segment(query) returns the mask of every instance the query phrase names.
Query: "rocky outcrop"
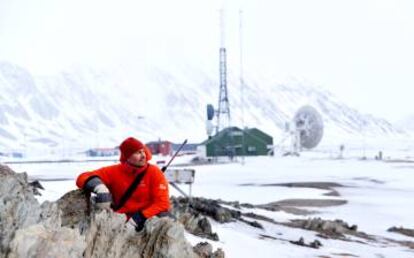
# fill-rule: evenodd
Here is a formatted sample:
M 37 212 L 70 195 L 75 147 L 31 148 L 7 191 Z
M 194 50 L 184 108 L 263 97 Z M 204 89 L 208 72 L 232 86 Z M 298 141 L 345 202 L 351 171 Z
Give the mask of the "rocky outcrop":
M 172 198 L 172 202 L 174 207 L 175 212 L 181 213 L 188 211 L 194 214 L 201 214 L 212 218 L 218 222 L 222 223 L 233 222 L 241 217 L 241 213 L 242 212 L 220 206 L 220 201 L 202 198 L 198 197 L 196 198 L 192 198 L 191 203 L 187 198 L 180 197 L 176 198 Z
M 146 226 L 142 232 L 137 233 L 132 225 L 126 224 L 124 217 L 112 212 L 108 212 L 104 210 L 99 213 L 95 216 L 94 221 L 86 234 L 86 244 L 85 257 L 141 257 L 145 258 L 156 257 L 183 257 L 194 258 L 198 257 L 193 251 L 191 246 L 184 237 L 184 230 L 182 226 L 168 218 L 155 218 L 148 221 Z M 108 225 L 108 218 L 110 218 L 111 223 Z
M 360 237 L 366 239 L 373 239 L 373 237 L 363 232 L 357 231 L 357 225 L 353 225 L 351 226 L 347 223 L 341 220 L 326 220 L 319 218 L 310 218 L 305 220 L 300 219 L 292 220 L 287 223 L 282 223 L 283 225 L 296 228 L 300 228 L 304 229 L 319 232 L 318 236 L 323 238 L 338 239 L 346 240 L 346 235 L 351 235 Z
M 195 235 L 217 241 L 219 238 L 217 234 L 212 231 L 212 226 L 206 216 L 211 216 L 214 218 L 226 218 L 225 221 L 229 221 L 231 217 L 226 213 L 227 212 L 214 201 L 214 205 L 209 205 L 208 200 L 201 198 L 193 198 L 190 203 L 187 198 L 180 197 L 176 198 L 171 196 L 171 200 L 173 207 L 173 211 L 174 215 L 184 226 L 187 231 Z M 214 209 L 220 209 L 223 211 L 217 211 Z M 214 215 L 219 213 L 223 215 Z
M 219 223 L 226 223 L 239 221 L 253 227 L 263 229 L 263 227 L 256 219 L 262 220 L 274 223 L 277 223 L 273 220 L 253 213 L 243 213 L 238 210 L 223 207 L 222 205 L 232 206 L 239 210 L 241 206 L 249 208 L 255 207 L 253 205 L 245 204 L 240 204 L 237 202 L 227 202 L 220 200 L 214 200 L 197 197 L 190 200 L 182 197 L 177 198 L 171 198 L 174 208 L 175 216 L 179 218 L 183 225 L 185 225 L 186 230 L 196 235 L 214 240 L 218 240 L 218 235 L 212 232 L 210 223 L 207 219 L 207 217 L 213 219 Z M 244 218 L 254 219 L 253 221 L 247 220 Z
M 40 220 L 41 208 L 34 196 L 32 187 L 28 185 L 26 173 L 16 174 L 6 166 L 0 165 L 0 235 L 1 233 L 0 242 L 0 257 L 5 257 L 9 252 L 10 242 L 14 239 L 16 230 L 28 227 L 36 223 Z
M 212 227 L 208 219 L 205 217 L 198 214 L 193 214 L 189 212 L 184 212 L 178 216 L 178 219 L 184 226 L 187 231 L 197 236 L 210 239 L 211 240 L 218 241 L 219 239 L 218 235 L 212 231 Z
M 392 232 L 399 233 L 406 236 L 413 237 L 414 237 L 414 229 L 412 229 L 401 227 L 392 227 L 387 230 L 387 231 Z
M 301 238 L 297 241 L 288 241 L 293 244 L 302 246 L 307 247 L 313 248 L 317 249 L 322 246 L 321 242 L 320 241 L 316 239 L 312 242 L 308 243 L 306 243 L 303 237 L 299 237 Z
M 68 228 L 42 222 L 42 223 L 35 224 L 28 227 L 17 230 L 14 238 L 10 245 L 10 249 L 8 254 L 4 257 L 12 258 L 31 257 L 76 257 L 82 257 L 83 254 L 86 247 L 85 238 L 78 231 Z
M 220 249 L 213 253 L 212 246 L 206 242 L 201 242 L 203 243 L 199 243 L 193 248 L 196 253 L 200 255 L 200 258 L 205 258 L 209 257 L 214 258 L 224 258 L 225 256 L 224 252 Z
M 148 220 L 143 231 L 137 233 L 131 224 L 125 222 L 124 216 L 89 204 L 83 193 L 79 190 L 69 192 L 56 202 L 46 202 L 40 205 L 34 197 L 32 187 L 28 184 L 26 174 L 16 174 L 7 167 L 1 166 L 0 172 L 0 258 L 42 257 L 123 257 L 160 258 L 164 257 L 195 258 L 202 257 L 211 258 L 215 257 L 219 258 L 224 257 L 223 251 L 219 250 L 213 252 L 213 248 L 208 244 L 204 248 L 194 247 L 184 238 L 184 226 L 170 218 L 153 218 Z M 204 223 L 204 231 L 211 232 L 211 225 Z M 197 221 L 204 221 L 202 217 Z

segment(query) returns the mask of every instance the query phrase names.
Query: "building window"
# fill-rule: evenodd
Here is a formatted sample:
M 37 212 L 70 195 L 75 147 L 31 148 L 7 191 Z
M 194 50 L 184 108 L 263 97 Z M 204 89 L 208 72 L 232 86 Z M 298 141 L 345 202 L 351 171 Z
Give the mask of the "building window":
M 243 132 L 239 131 L 232 131 L 231 133 L 230 131 L 230 136 L 242 136 L 243 134 Z
M 256 147 L 254 146 L 248 146 L 247 151 L 250 152 L 256 152 Z

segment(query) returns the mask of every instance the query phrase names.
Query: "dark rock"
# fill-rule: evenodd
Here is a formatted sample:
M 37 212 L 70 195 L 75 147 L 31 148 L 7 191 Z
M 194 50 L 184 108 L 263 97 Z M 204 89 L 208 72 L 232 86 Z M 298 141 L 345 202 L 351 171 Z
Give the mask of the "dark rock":
M 255 208 L 255 206 L 251 204 L 246 203 L 242 203 L 240 206 L 244 208 Z
M 253 227 L 262 229 L 264 228 L 261 224 L 256 221 L 249 221 L 242 218 L 239 219 L 239 220 Z
M 195 235 L 208 238 L 212 240 L 218 240 L 217 234 L 212 232 L 211 225 L 206 217 L 209 217 L 221 223 L 233 222 L 241 219 L 241 212 L 223 207 L 220 205 L 219 201 L 202 198 L 192 198 L 191 204 L 187 198 L 179 197 L 171 197 L 171 204 L 172 202 L 174 216 L 185 226 L 186 230 Z
M 263 234 L 259 234 L 260 238 L 259 236 L 259 239 L 265 239 L 278 240 L 278 238 L 268 235 Z
M 241 214 L 239 211 L 233 210 L 226 208 L 222 207 L 219 203 L 219 201 L 202 198 L 192 198 L 191 204 L 188 203 L 188 198 L 179 197 L 177 198 L 171 198 L 173 205 L 174 209 L 177 209 L 178 211 L 187 210 L 187 209 L 191 210 L 191 213 L 200 213 L 204 215 L 212 218 L 221 223 L 232 222 L 240 218 Z
M 28 183 L 32 188 L 32 190 L 35 196 L 36 195 L 41 196 L 41 194 L 39 190 L 39 189 L 44 190 L 44 188 L 40 183 L 38 180 L 34 180 L 34 181 Z
M 202 243 L 199 243 L 193 248 L 194 252 L 200 256 L 200 258 L 225 258 L 225 256 L 224 252 L 220 248 L 213 252 L 213 248 L 212 247 L 209 243 L 205 242 L 200 242 Z
M 392 232 L 394 232 L 402 234 L 406 236 L 413 237 L 414 237 L 414 229 L 410 229 L 402 227 L 392 227 L 387 230 L 387 231 Z
M 299 237 L 301 238 L 297 241 L 289 241 L 292 243 L 298 245 L 304 246 L 305 245 L 304 238 L 303 237 Z
M 322 243 L 318 240 L 316 239 L 308 245 L 311 247 L 317 249 L 322 246 Z
M 220 248 L 218 248 L 213 254 L 211 258 L 225 258 L 225 254 L 223 250 Z
M 88 198 L 83 191 L 79 190 L 75 190 L 67 193 L 60 198 L 57 202 L 58 207 L 62 211 L 61 218 L 61 226 L 66 227 L 74 228 L 78 228 L 81 233 L 85 231 L 87 227 L 90 222 L 90 213 L 92 212 L 92 208 Z
M 302 246 L 307 247 L 313 248 L 317 249 L 322 246 L 322 245 L 319 240 L 315 239 L 314 241 L 309 243 L 310 244 L 306 244 L 303 237 L 299 237 L 301 238 L 297 241 L 288 241 L 293 244 Z
M 217 234 L 212 232 L 212 228 L 210 223 L 207 218 L 199 214 L 192 214 L 188 212 L 177 215 L 179 216 L 178 217 L 178 221 L 180 221 L 184 226 L 187 231 L 197 236 L 203 237 L 216 241 L 220 240 Z
M 213 249 L 211 245 L 212 244 L 210 244 L 206 242 L 202 242 L 193 247 L 194 252 L 198 254 L 201 258 L 207 258 L 211 257 L 212 253 L 213 253 Z
M 357 231 L 357 225 L 350 226 L 345 222 L 341 220 L 324 220 L 320 218 L 311 218 L 306 220 L 292 220 L 288 223 L 282 223 L 288 226 L 295 227 L 314 231 L 319 232 L 321 237 L 328 238 L 344 238 L 346 234 L 348 234 L 366 238 L 371 238 L 367 234 Z
M 243 213 L 242 215 L 246 217 L 248 217 L 254 219 L 260 220 L 268 222 L 275 224 L 279 224 L 274 220 L 272 219 L 262 215 L 259 215 L 254 213 L 248 212 L 250 213 Z

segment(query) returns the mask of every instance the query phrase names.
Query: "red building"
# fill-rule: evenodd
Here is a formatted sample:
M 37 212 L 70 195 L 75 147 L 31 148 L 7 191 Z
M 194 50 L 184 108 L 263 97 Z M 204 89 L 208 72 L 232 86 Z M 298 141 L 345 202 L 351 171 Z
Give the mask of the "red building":
M 160 154 L 166 156 L 166 155 L 170 155 L 172 152 L 172 143 L 168 141 L 164 141 L 158 140 L 160 141 L 154 141 L 146 143 L 147 147 L 151 150 L 152 154 Z

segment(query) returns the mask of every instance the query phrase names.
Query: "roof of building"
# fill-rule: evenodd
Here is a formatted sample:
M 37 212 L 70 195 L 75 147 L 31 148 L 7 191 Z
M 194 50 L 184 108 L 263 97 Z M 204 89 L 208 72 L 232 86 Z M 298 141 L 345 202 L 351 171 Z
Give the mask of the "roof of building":
M 205 145 L 222 137 L 223 137 L 229 132 L 239 131 L 249 135 L 257 140 L 261 142 L 266 143 L 264 139 L 253 134 L 254 131 L 257 131 L 265 135 L 271 139 L 272 139 L 272 137 L 259 129 L 255 128 L 247 128 L 243 130 L 235 126 L 231 126 L 233 127 L 229 127 L 225 128 L 217 133 L 217 134 L 213 136 L 209 139 L 207 139 L 201 143 L 201 145 Z
M 151 141 L 146 143 L 146 145 L 157 144 L 159 144 L 168 143 L 170 144 L 173 143 L 167 140 L 160 140 L 158 141 Z

